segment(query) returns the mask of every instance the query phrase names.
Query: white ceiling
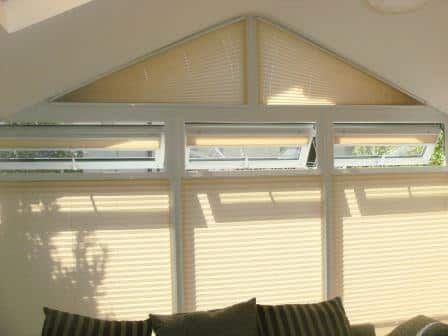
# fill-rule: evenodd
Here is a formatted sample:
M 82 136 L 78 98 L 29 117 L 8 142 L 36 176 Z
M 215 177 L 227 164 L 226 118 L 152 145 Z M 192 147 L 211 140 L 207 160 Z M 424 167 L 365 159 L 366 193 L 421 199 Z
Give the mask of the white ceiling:
M 9 32 L 15 32 L 19 30 L 52 17 L 76 7 L 78 7 L 92 0 L 41 0 L 37 1 L 21 0 L 2 0 L 0 3 L 0 24 Z
M 73 88 L 81 83 L 144 54 L 225 19 L 244 14 L 259 14 L 285 24 L 418 96 L 431 105 L 448 113 L 448 63 L 446 59 L 448 52 L 448 19 L 448 0 L 433 0 L 420 11 L 399 15 L 386 15 L 374 11 L 362 0 L 228 0 L 224 1 L 202 0 L 166 0 L 162 1 L 136 0 L 95 0 L 85 5 L 12 34 L 0 29 L 0 117 L 4 118 L 69 88 Z

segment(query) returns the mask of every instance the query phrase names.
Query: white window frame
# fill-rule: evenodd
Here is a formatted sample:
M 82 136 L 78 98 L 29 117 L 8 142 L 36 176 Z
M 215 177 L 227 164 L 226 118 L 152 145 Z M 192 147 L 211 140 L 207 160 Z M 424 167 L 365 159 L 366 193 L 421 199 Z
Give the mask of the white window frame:
M 235 132 L 240 133 L 237 129 L 247 129 L 249 132 L 254 131 L 262 133 L 266 131 L 269 132 L 281 134 L 282 127 L 290 133 L 300 134 L 308 138 L 307 144 L 299 145 L 300 149 L 298 160 L 269 160 L 237 161 L 233 162 L 229 160 L 216 161 L 214 160 L 194 162 L 189 161 L 191 147 L 187 145 L 185 151 L 185 164 L 187 173 L 198 174 L 205 172 L 209 174 L 218 174 L 221 172 L 233 173 L 239 170 L 257 170 L 296 169 L 300 170 L 311 169 L 306 167 L 308 157 L 315 135 L 315 128 L 313 124 L 290 124 L 286 125 L 282 124 L 261 124 L 259 123 L 247 125 L 234 123 L 230 124 L 221 124 L 216 123 L 212 124 L 186 124 L 186 130 L 187 136 L 197 132 L 198 136 L 202 132 L 213 135 L 230 135 Z
M 352 157 L 342 158 L 334 156 L 334 164 L 337 169 L 347 169 L 347 167 L 364 168 L 367 166 L 378 167 L 411 166 L 422 166 L 427 165 L 435 149 L 438 137 L 443 130 L 439 125 L 423 125 L 401 124 L 375 124 L 371 125 L 365 124 L 334 124 L 335 135 L 357 135 L 362 136 L 367 134 L 384 135 L 392 134 L 407 135 L 405 134 L 416 135 L 437 135 L 435 143 L 423 143 L 419 145 L 424 146 L 424 151 L 421 156 L 399 157 L 390 157 L 385 156 L 379 157 Z M 375 144 L 363 144 L 360 146 L 382 146 Z M 405 143 L 400 144 L 394 143 L 393 145 L 409 145 Z M 335 147 L 339 145 L 334 144 Z M 356 146 L 358 144 L 352 144 Z
M 164 142 L 163 125 L 63 125 L 39 126 L 16 126 L 0 125 L 0 140 L 16 139 L 22 137 L 26 138 L 48 140 L 53 138 L 64 139 L 82 138 L 87 140 L 98 140 L 110 138 L 142 138 L 152 136 L 160 138 L 160 148 L 153 150 L 155 155 L 153 161 L 145 160 L 133 160 L 132 158 L 121 161 L 113 158 L 100 160 L 94 159 L 75 160 L 77 158 L 67 159 L 53 162 L 44 159 L 26 162 L 4 161 L 0 162 L 0 172 L 8 174 L 8 171 L 19 170 L 25 171 L 24 175 L 33 174 L 37 170 L 47 170 L 49 171 L 41 174 L 55 174 L 50 171 L 70 171 L 68 174 L 76 173 L 79 171 L 85 171 L 80 174 L 99 174 L 113 172 L 120 174 L 124 172 L 131 172 L 148 170 L 161 171 L 164 169 Z M 52 147 L 53 148 L 2 147 L 1 151 L 14 151 L 18 150 L 25 151 L 81 151 L 86 149 L 82 147 L 76 148 L 66 148 L 62 145 L 60 148 Z M 23 173 L 14 173 L 9 174 L 23 175 Z M 91 148 L 95 150 L 102 150 L 102 148 Z
M 420 101 L 423 105 L 403 106 L 369 106 L 267 106 L 259 105 L 256 17 L 251 16 L 247 18 L 246 40 L 247 44 L 247 104 L 241 105 L 139 104 L 60 103 L 48 101 L 10 116 L 7 122 L 59 122 L 63 123 L 82 122 L 128 123 L 137 122 L 159 121 L 165 124 L 166 173 L 137 175 L 129 173 L 118 176 L 103 176 L 103 178 L 166 178 L 170 181 L 172 237 L 173 305 L 173 312 L 183 311 L 182 216 L 181 179 L 208 178 L 202 175 L 196 176 L 188 173 L 185 169 L 185 122 L 234 123 L 314 123 L 317 129 L 316 148 L 319 167 L 313 170 L 297 170 L 293 172 L 265 171 L 256 175 L 320 175 L 322 180 L 324 233 L 323 242 L 325 250 L 324 271 L 324 290 L 323 297 L 330 298 L 342 294 L 340 272 L 335 272 L 333 266 L 338 264 L 334 250 L 336 246 L 333 233 L 331 196 L 333 191 L 332 176 L 342 174 L 405 173 L 448 172 L 448 167 L 407 167 L 335 169 L 333 161 L 333 123 L 382 123 L 441 124 L 446 131 L 448 128 L 448 115 L 424 104 L 423 100 L 407 92 L 411 96 Z M 396 88 L 396 86 L 384 79 L 349 61 L 345 61 Z M 232 174 L 232 177 L 254 175 L 251 171 Z M 39 180 L 50 178 L 36 174 L 27 178 Z M 213 178 L 227 178 L 228 174 L 214 174 Z M 66 179 L 71 177 L 54 175 L 53 179 Z M 445 136 L 444 150 L 447 154 L 448 140 Z M 10 175 L 1 179 L 13 180 L 18 178 Z M 85 175 L 72 177 L 76 179 L 86 179 Z M 285 26 L 279 28 L 289 30 Z M 193 36 L 198 36 L 206 31 Z

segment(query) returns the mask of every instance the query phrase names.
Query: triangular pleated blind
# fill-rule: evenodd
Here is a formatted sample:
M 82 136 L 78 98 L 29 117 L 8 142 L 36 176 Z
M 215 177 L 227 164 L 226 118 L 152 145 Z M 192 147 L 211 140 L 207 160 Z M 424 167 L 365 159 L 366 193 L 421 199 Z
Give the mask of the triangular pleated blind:
M 321 192 L 320 177 L 252 177 L 246 178 L 212 179 L 188 179 L 183 182 L 183 241 L 185 310 L 199 310 L 220 307 L 257 296 L 257 302 L 268 304 L 307 302 L 317 301 L 323 299 L 323 258 Z
M 269 105 L 412 105 L 419 104 L 415 100 L 386 84 L 368 75 L 294 34 L 279 28 L 264 20 L 258 20 L 258 41 L 260 92 L 261 103 Z
M 420 314 L 436 317 L 446 318 L 448 295 L 448 175 L 443 173 L 425 174 L 390 174 L 343 176 L 335 177 L 333 201 L 337 251 L 339 262 L 335 265 L 339 280 L 338 284 L 351 322 L 355 323 L 368 321 L 383 325 L 405 320 Z
M 42 305 L 90 316 L 114 319 L 145 319 L 150 312 L 170 313 L 172 306 L 172 281 L 170 259 L 169 190 L 167 181 L 52 182 L 28 182 L 8 184 L 0 184 L 0 206 L 1 212 L 0 235 L 0 259 L 3 271 L 0 280 L 0 289 L 3 299 L 10 304 L 0 311 L 1 316 L 12 318 L 18 322 L 12 325 L 21 330 L 9 330 L 8 334 L 29 335 L 42 327 Z
M 244 104 L 246 100 L 245 69 L 246 21 L 240 21 L 204 34 L 168 48 L 141 61 L 91 83 L 60 98 L 59 101 L 68 102 L 112 102 L 141 103 L 201 103 Z

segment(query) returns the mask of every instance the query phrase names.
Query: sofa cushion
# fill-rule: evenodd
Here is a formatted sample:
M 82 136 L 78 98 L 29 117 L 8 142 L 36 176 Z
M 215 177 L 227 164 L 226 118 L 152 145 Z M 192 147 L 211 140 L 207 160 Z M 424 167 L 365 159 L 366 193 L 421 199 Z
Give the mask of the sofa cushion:
M 447 336 L 448 334 L 448 325 L 443 323 L 439 321 L 435 321 L 427 325 L 418 332 L 417 336 Z
M 314 304 L 290 304 L 271 306 L 273 305 L 257 305 L 257 320 L 259 336 L 276 336 L 289 335 L 306 336 L 310 335 L 319 336 L 351 336 L 350 324 L 347 318 L 340 298 L 333 298 L 335 299 Z
M 172 315 L 157 315 L 151 314 L 150 316 L 154 330 L 157 336 L 251 336 L 256 336 L 256 299 L 234 305 L 223 309 L 208 311 L 176 314 Z
M 440 322 L 436 320 L 423 315 L 419 315 L 401 324 L 391 331 L 387 336 L 404 336 L 413 335 L 420 336 L 448 336 L 448 325 Z
M 351 334 L 353 336 L 376 336 L 375 327 L 373 324 L 366 323 L 364 324 L 358 324 L 352 325 L 350 326 Z
M 42 336 L 75 336 L 79 335 L 102 336 L 151 336 L 151 326 L 149 320 L 141 321 L 114 321 L 97 319 L 52 309 L 45 307 L 44 310 L 45 317 L 44 324 L 42 331 Z

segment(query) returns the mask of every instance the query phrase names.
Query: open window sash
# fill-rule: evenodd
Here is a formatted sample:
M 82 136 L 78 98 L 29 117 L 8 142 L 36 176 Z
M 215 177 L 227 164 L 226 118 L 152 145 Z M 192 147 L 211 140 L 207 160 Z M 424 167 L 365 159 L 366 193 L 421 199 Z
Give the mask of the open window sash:
M 404 166 L 422 166 L 430 164 L 430 160 L 434 152 L 437 141 L 441 133 L 441 127 L 437 125 L 367 125 L 345 124 L 337 124 L 334 128 L 334 164 L 336 168 L 359 167 Z
M 53 126 L 1 126 L 0 143 L 0 171 L 128 171 L 159 169 L 163 168 L 163 134 L 161 125 L 117 126 L 85 125 L 81 126 L 69 125 L 57 125 Z
M 186 166 L 188 170 L 219 170 L 264 169 L 291 169 L 306 168 L 310 150 L 315 133 L 313 125 L 269 125 L 227 124 L 188 124 L 186 140 Z

